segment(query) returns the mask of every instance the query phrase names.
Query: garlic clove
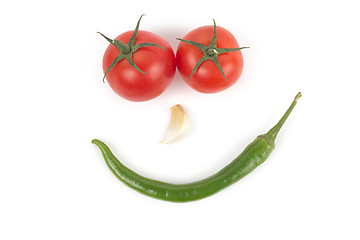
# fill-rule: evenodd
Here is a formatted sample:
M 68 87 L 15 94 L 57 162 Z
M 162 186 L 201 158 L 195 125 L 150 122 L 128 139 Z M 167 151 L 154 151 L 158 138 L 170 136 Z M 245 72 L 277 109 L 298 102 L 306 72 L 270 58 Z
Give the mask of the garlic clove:
M 169 124 L 165 133 L 165 135 L 161 143 L 165 143 L 167 144 L 176 142 L 185 137 L 190 132 L 191 126 L 191 122 L 189 117 L 187 113 L 185 112 L 183 107 L 179 104 L 172 106 L 171 109 L 171 116 Z

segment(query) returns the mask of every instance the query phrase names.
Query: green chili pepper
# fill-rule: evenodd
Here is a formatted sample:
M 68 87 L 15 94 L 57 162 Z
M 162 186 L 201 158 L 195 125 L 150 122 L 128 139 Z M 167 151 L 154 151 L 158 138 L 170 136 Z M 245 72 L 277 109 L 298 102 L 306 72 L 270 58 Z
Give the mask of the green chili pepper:
M 274 142 L 279 131 L 295 106 L 301 95 L 300 91 L 286 112 L 277 124 L 265 134 L 259 136 L 245 148 L 246 149 L 229 164 L 215 174 L 202 180 L 185 184 L 172 184 L 147 178 L 136 173 L 120 163 L 107 146 L 102 141 L 95 139 L 91 141 L 100 148 L 107 165 L 117 178 L 131 188 L 151 197 L 167 201 L 178 202 L 185 202 L 197 200 L 207 197 L 216 193 L 241 179 L 252 171 L 266 160 L 274 148 L 275 144 Z

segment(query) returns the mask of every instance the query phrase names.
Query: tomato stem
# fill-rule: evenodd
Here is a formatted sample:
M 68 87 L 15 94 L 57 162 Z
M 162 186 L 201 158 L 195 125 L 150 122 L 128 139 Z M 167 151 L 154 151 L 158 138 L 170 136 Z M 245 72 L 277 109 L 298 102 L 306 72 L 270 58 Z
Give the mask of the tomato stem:
M 210 48 L 208 49 L 207 49 L 206 53 L 208 54 L 206 55 L 212 56 L 218 54 L 218 51 L 216 49 Z
M 142 14 L 139 19 L 137 23 L 136 27 L 130 39 L 127 44 L 126 44 L 121 41 L 117 39 L 111 39 L 107 37 L 103 34 L 99 32 L 98 33 L 106 39 L 109 43 L 117 48 L 119 52 L 119 55 L 115 58 L 107 69 L 102 80 L 105 81 L 105 78 L 108 73 L 116 64 L 124 59 L 126 59 L 132 67 L 141 73 L 146 74 L 146 73 L 139 68 L 132 59 L 133 54 L 141 48 L 146 47 L 157 47 L 162 49 L 166 51 L 167 50 L 163 47 L 157 44 L 149 42 L 141 43 L 135 45 L 136 38 L 139 28 L 140 22 L 142 18 L 145 14 Z
M 193 75 L 204 61 L 210 60 L 213 61 L 225 79 L 227 81 L 228 81 L 224 72 L 219 62 L 218 57 L 218 56 L 222 54 L 241 50 L 242 49 L 247 48 L 249 47 L 233 48 L 217 48 L 217 42 L 216 23 L 214 19 L 213 18 L 214 26 L 213 35 L 209 45 L 207 46 L 203 44 L 189 40 L 178 38 L 176 39 L 187 44 L 194 46 L 203 52 L 203 55 L 198 61 L 195 65 L 188 79 L 188 81 L 190 80 Z

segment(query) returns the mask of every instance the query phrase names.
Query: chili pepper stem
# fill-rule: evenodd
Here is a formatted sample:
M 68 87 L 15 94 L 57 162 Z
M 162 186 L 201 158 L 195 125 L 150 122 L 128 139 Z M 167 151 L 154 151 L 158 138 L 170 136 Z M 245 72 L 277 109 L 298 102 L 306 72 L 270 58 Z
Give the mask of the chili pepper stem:
M 295 97 L 294 101 L 292 103 L 285 113 L 276 125 L 265 134 L 265 138 L 268 140 L 270 144 L 274 146 L 274 142 L 281 128 L 289 116 L 293 109 L 297 103 L 298 99 L 302 96 L 300 91 Z

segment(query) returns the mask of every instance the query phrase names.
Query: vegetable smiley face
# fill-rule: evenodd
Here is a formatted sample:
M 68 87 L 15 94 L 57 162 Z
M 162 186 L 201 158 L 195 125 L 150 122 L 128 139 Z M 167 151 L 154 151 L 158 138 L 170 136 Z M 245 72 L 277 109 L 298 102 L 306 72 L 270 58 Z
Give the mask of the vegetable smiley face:
M 170 84 L 173 79 L 176 70 L 175 57 L 174 53 L 169 43 L 159 36 L 151 32 L 138 30 L 142 16 L 141 16 L 134 31 L 124 32 L 113 40 L 100 33 L 110 44 L 104 54 L 103 59 L 104 80 L 106 78 L 111 88 L 120 96 L 130 101 L 146 101 L 154 98 L 160 95 Z
M 221 27 L 217 27 L 214 20 L 214 25 L 200 27 L 190 32 L 182 39 L 177 39 L 181 41 L 177 49 L 176 60 L 178 69 L 182 77 L 187 84 L 195 90 L 204 93 L 214 93 L 222 91 L 230 87 L 240 78 L 243 68 L 243 57 L 240 50 L 244 48 L 240 48 L 234 36 L 227 30 Z

